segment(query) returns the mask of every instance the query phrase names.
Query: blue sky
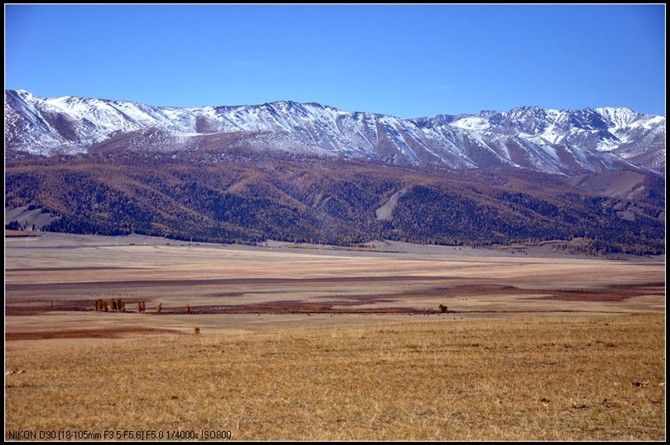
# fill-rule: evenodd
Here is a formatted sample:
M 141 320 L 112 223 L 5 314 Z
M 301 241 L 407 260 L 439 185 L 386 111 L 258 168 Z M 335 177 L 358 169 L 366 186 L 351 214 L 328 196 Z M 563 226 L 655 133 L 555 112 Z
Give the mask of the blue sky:
M 665 115 L 665 5 L 181 5 L 158 5 L 5 5 L 5 89 L 25 89 L 45 98 L 68 95 L 126 100 L 161 106 L 247 105 L 283 100 L 316 102 L 350 111 L 370 111 L 410 118 L 439 114 L 477 113 L 482 109 L 504 111 L 523 105 L 573 109 L 604 106 L 627 107 L 639 112 Z

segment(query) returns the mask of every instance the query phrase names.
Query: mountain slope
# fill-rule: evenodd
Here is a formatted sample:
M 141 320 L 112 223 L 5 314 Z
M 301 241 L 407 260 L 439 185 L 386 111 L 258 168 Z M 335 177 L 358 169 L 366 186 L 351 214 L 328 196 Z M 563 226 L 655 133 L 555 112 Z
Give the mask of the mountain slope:
M 448 116 L 444 115 L 415 119 L 406 119 L 373 113 L 349 112 L 313 103 L 277 102 L 262 105 L 190 108 L 154 107 L 130 102 L 71 97 L 43 99 L 22 90 L 5 90 L 5 147 L 10 151 L 44 155 L 111 152 L 125 150 L 144 152 L 206 151 L 225 154 L 228 150 L 243 149 L 336 157 L 369 159 L 397 165 L 436 165 L 455 169 L 468 168 L 523 169 L 570 175 L 611 170 L 642 169 L 665 172 L 665 117 L 639 114 L 625 108 L 601 108 L 570 111 L 524 107 L 505 112 L 483 112 L 478 115 Z
M 545 240 L 579 240 L 584 250 L 593 253 L 664 253 L 664 180 L 661 176 L 628 171 L 570 177 L 520 170 L 459 170 L 394 166 L 372 161 L 302 156 L 297 158 L 277 153 L 261 155 L 254 151 L 238 150 L 222 161 L 215 153 L 142 154 L 131 152 L 43 158 L 31 156 L 8 161 L 6 168 L 6 207 L 12 209 L 40 210 L 50 221 L 43 230 L 114 235 L 136 233 L 206 241 L 249 243 L 267 239 L 336 244 L 350 244 L 383 239 L 476 246 Z

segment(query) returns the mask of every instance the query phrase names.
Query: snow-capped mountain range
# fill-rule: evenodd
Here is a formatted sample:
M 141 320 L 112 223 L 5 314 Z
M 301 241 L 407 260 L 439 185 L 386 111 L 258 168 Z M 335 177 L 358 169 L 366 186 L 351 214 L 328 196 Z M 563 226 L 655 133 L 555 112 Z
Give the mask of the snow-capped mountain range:
M 403 165 L 442 165 L 451 168 L 522 168 L 551 173 L 574 174 L 626 168 L 639 168 L 665 173 L 665 116 L 639 114 L 627 108 L 588 108 L 580 110 L 563 110 L 523 107 L 504 112 L 484 111 L 476 115 L 442 115 L 413 119 L 363 112 L 348 112 L 320 104 L 283 101 L 259 105 L 191 108 L 156 107 L 132 102 L 75 97 L 41 98 L 23 90 L 5 90 L 5 149 L 47 156 L 128 149 L 136 151 L 165 151 L 204 150 L 222 153 L 231 148 L 246 148 L 256 150 L 276 150 L 318 155 L 362 158 Z

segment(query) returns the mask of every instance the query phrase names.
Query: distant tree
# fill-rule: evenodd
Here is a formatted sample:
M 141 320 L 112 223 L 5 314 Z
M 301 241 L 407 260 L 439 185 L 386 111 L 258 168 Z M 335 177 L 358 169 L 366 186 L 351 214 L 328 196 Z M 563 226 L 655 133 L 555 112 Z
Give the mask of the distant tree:
M 441 303 L 438 307 L 439 312 L 442 313 L 447 313 L 448 311 L 448 307 L 442 304 Z

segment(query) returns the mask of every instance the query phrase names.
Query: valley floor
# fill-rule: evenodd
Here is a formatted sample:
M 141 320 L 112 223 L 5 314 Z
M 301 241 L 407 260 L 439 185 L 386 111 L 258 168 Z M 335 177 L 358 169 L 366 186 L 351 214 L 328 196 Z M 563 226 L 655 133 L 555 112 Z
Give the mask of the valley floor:
M 620 261 L 447 247 L 382 244 L 350 251 L 276 243 L 255 247 L 187 243 L 139 236 L 112 238 L 43 233 L 39 238 L 6 238 L 5 275 L 6 440 L 12 432 L 70 431 L 71 439 L 137 439 L 115 435 L 147 430 L 181 439 L 206 438 L 248 440 L 334 439 L 437 440 L 663 440 L 665 432 L 665 313 L 665 265 L 663 261 Z M 95 300 L 123 299 L 127 312 L 96 312 Z M 145 312 L 137 313 L 139 301 L 147 304 Z

